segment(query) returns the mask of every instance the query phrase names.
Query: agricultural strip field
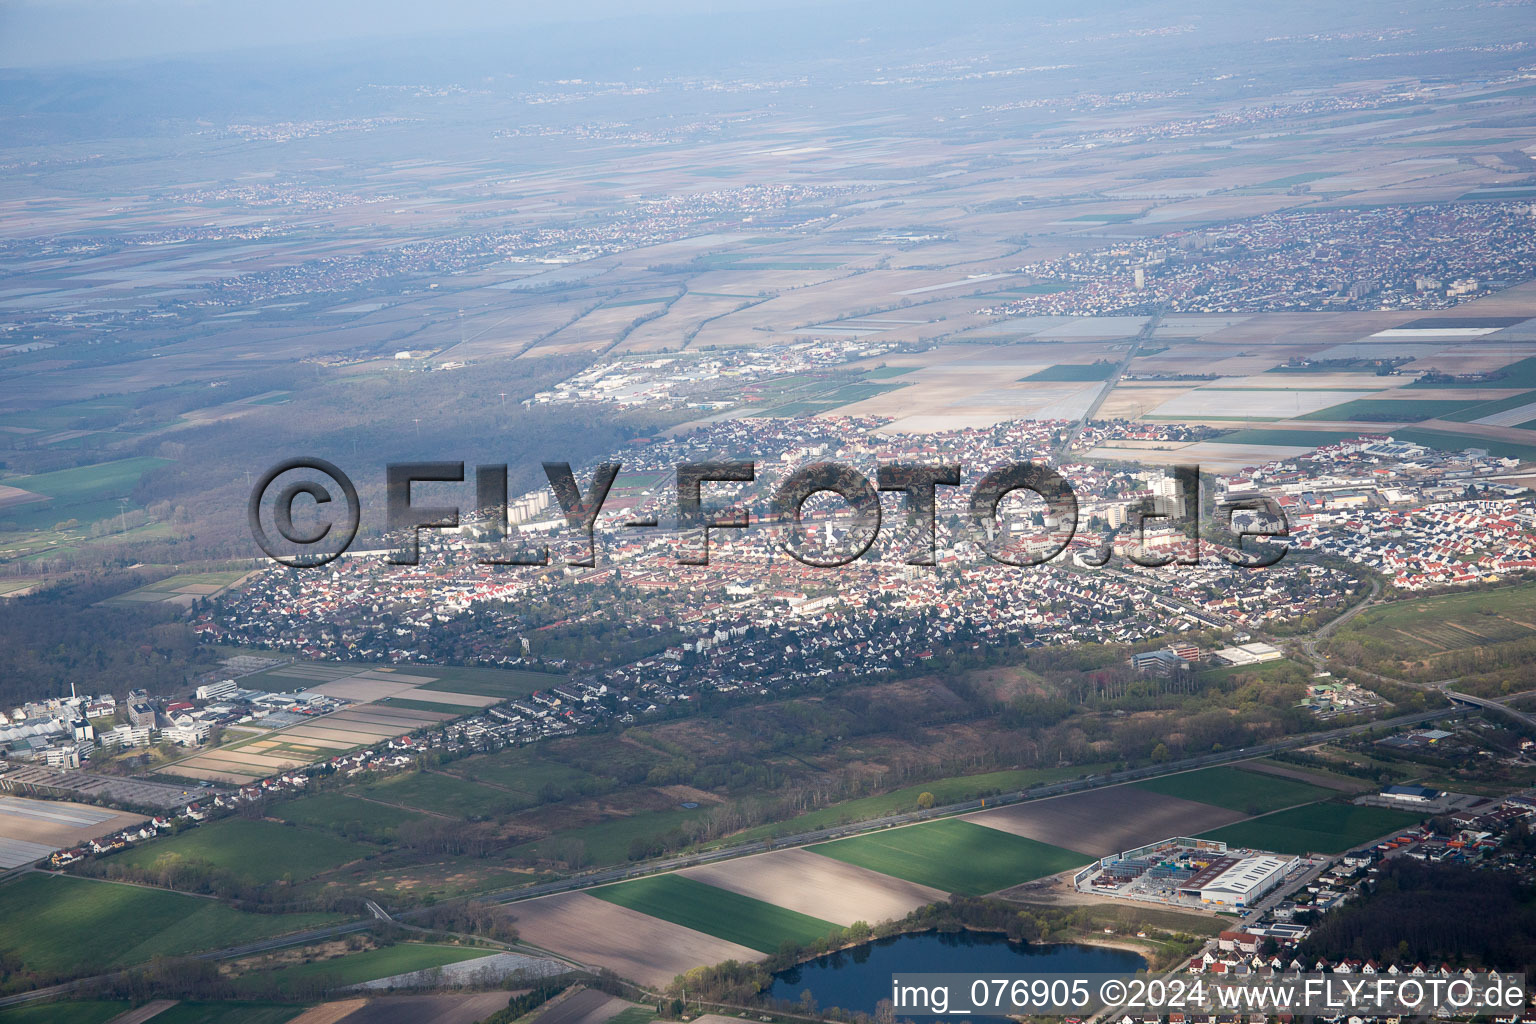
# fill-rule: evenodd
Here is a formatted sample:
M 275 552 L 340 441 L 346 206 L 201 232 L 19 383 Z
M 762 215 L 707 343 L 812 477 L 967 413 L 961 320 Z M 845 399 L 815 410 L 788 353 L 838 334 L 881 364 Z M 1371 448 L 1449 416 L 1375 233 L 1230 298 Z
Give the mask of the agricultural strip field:
M 1425 815 L 1385 808 L 1336 803 L 1318 803 L 1275 813 L 1211 831 L 1200 837 L 1225 842 L 1233 846 L 1261 849 L 1288 854 L 1323 853 L 1339 853 L 1421 821 Z
M 926 791 L 934 796 L 936 804 L 941 805 L 1002 793 L 1012 792 L 1106 770 L 1112 766 L 1104 763 L 1088 763 L 1061 768 L 1039 769 L 1018 769 L 939 779 L 898 789 L 884 794 L 839 802 L 780 822 L 755 827 L 731 836 L 729 842 L 744 842 L 767 837 L 795 834 L 845 822 L 861 821 L 916 809 L 919 796 Z
M 1300 415 L 1296 418 L 1312 420 L 1382 422 L 1414 422 L 1437 418 L 1446 418 L 1468 408 L 1475 403 L 1448 400 L 1376 399 L 1358 399 Z
M 20 797 L 0 796 L 0 870 L 18 867 L 46 856 L 53 851 L 139 823 L 144 816 L 124 814 L 84 804 L 33 800 Z
M 82 1000 L 78 1001 L 26 1004 L 0 1009 L 0 1024 L 104 1024 L 133 1007 L 129 1001 L 105 1000 Z
M 947 819 L 881 831 L 809 847 L 815 853 L 952 893 L 981 895 L 1082 865 L 1089 859 L 1080 853 L 958 819 Z
M 1521 586 L 1392 602 L 1363 612 L 1343 628 L 1334 642 L 1348 638 L 1389 645 L 1399 657 L 1430 656 L 1452 650 L 1523 639 L 1536 633 L 1536 586 Z
M 16 954 L 27 965 L 39 971 L 69 973 L 142 963 L 158 956 L 173 956 L 239 944 L 332 923 L 339 919 L 333 914 L 261 914 L 238 911 L 213 900 L 184 894 L 77 877 L 32 873 L 0 885 L 0 949 Z
M 1022 378 L 1026 382 L 1091 382 L 1108 380 L 1117 364 L 1109 361 L 1087 364 L 1057 364 Z
M 900 918 L 916 908 L 946 899 L 946 892 L 799 849 L 786 849 L 684 869 L 681 876 L 844 926 L 862 920 L 871 924 Z
M 403 942 L 358 953 L 255 973 L 242 980 L 266 982 L 275 981 L 286 990 L 298 982 L 323 978 L 330 986 L 345 986 L 483 957 L 495 954 L 498 950 L 412 942 Z
M 834 923 L 669 872 L 591 890 L 595 898 L 766 953 L 774 952 L 787 941 L 803 946 L 832 933 L 838 926 Z
M 1189 771 L 1131 784 L 1135 789 L 1198 802 L 1241 812 L 1241 816 L 1252 816 L 1311 802 L 1328 799 L 1332 794 L 1327 790 L 1301 781 L 1260 774 L 1226 766 Z
M 303 1006 L 285 1003 L 253 1002 L 203 1002 L 183 1001 L 151 1018 L 156 1024 L 284 1024 L 305 1011 Z
M 594 897 L 585 891 L 520 902 L 509 908 L 522 940 L 536 946 L 558 951 L 585 964 L 606 967 L 622 976 L 650 986 L 664 987 L 678 974 L 702 964 L 713 964 L 729 959 L 747 962 L 760 958 L 757 950 L 683 927 Z
M 114 862 L 147 870 L 160 858 L 172 855 L 207 862 L 252 883 L 268 883 L 287 877 L 299 881 L 377 852 L 372 849 L 325 833 L 264 821 L 228 818 L 117 855 Z
M 26 503 L 6 510 L 4 518 L 20 530 L 43 529 L 63 519 L 72 518 L 87 522 L 118 514 L 119 507 L 115 499 L 128 495 L 146 472 L 166 464 L 168 460 L 151 457 L 137 457 L 29 476 L 3 479 L 0 483 L 49 498 L 46 503 Z
M 964 820 L 1043 843 L 1053 843 L 1093 857 L 1108 855 L 1161 839 L 1214 828 L 1242 819 L 1242 812 L 1191 799 L 1151 792 L 1130 786 L 1118 786 L 967 814 Z

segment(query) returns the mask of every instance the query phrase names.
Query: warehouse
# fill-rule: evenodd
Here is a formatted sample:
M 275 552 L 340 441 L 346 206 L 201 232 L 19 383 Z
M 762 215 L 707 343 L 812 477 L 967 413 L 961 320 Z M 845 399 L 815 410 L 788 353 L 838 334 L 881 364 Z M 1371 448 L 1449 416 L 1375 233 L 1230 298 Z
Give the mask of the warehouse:
M 1299 858 L 1265 854 L 1240 858 L 1220 857 L 1179 887 L 1182 893 L 1199 898 L 1202 902 L 1231 907 L 1243 907 L 1251 905 L 1277 886 L 1299 862 Z

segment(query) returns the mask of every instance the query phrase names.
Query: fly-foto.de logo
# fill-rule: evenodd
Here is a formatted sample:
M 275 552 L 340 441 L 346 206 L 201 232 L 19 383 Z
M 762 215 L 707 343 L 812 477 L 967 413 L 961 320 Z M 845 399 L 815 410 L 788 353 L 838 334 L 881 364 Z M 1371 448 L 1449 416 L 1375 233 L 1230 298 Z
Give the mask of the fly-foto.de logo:
M 893 492 L 904 505 L 909 550 L 903 561 L 914 566 L 935 565 L 937 489 L 961 486 L 963 473 L 959 463 L 896 463 L 879 466 L 874 480 L 845 463 L 817 462 L 800 466 L 779 482 L 758 521 L 775 530 L 780 549 L 804 565 L 827 568 L 847 565 L 864 556 L 882 532 L 881 492 Z M 356 485 L 338 466 L 321 458 L 299 457 L 273 465 L 253 486 L 246 511 L 255 542 L 275 561 L 295 568 L 325 565 L 348 550 L 358 534 L 362 509 Z M 1024 460 L 989 469 L 968 489 L 961 529 L 992 560 L 1014 566 L 1037 566 L 1055 559 L 1071 544 L 1079 525 L 1079 505 L 1071 484 L 1049 464 Z M 1144 567 L 1198 564 L 1201 531 L 1199 466 L 1170 466 L 1171 493 L 1144 499 L 1128 511 L 1134 541 L 1124 549 L 1125 558 Z M 710 531 L 747 529 L 755 524 L 752 509 L 741 504 L 720 508 L 707 501 L 707 485 L 755 483 L 757 461 L 684 462 L 675 467 L 676 562 L 688 565 L 709 565 Z M 418 503 L 412 485 L 467 483 L 465 462 L 389 463 L 385 472 L 386 530 L 396 547 L 383 556 L 393 565 L 416 565 L 423 531 L 458 529 L 462 506 Z M 567 462 L 541 464 L 566 523 L 581 551 L 564 561 L 571 566 L 595 566 L 594 527 L 623 464 L 599 463 L 584 488 Z M 1231 565 L 1258 569 L 1277 563 L 1288 549 L 1274 542 L 1245 551 L 1243 538 L 1286 538 L 1290 531 L 1279 504 L 1267 496 L 1247 496 L 1215 504 L 1214 515 L 1236 544 L 1220 553 Z M 472 509 L 483 528 L 487 547 L 502 547 L 515 533 L 508 519 L 507 464 L 475 466 Z M 1043 542 L 1021 552 L 1009 540 L 998 513 L 1003 499 L 1024 491 L 1043 502 Z M 805 503 L 819 494 L 838 495 L 847 506 L 839 544 L 818 543 L 806 522 Z M 516 552 L 486 551 L 481 564 L 544 566 L 552 563 L 547 545 L 525 546 Z M 1173 550 L 1155 550 L 1146 543 L 1148 527 L 1170 530 L 1187 541 Z M 1093 567 L 1108 564 L 1116 552 L 1110 539 L 1078 560 Z M 656 515 L 618 520 L 620 530 L 657 530 L 664 525 Z

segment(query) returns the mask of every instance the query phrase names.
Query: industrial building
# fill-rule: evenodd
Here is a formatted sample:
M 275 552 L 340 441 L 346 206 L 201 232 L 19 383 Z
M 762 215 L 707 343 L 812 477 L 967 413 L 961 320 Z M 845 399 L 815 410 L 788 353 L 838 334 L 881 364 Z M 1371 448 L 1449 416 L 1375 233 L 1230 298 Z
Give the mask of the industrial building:
M 1180 885 L 1181 893 L 1198 898 L 1204 903 L 1230 907 L 1250 906 L 1276 887 L 1300 862 L 1298 857 L 1262 854 L 1244 857 L 1223 856 L 1214 859 L 1201 871 Z

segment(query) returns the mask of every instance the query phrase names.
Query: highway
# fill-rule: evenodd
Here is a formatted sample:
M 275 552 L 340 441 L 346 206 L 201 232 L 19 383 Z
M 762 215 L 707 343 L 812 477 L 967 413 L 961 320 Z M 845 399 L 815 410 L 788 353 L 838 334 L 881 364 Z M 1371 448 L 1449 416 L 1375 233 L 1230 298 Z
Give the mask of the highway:
M 1263 757 L 1289 749 L 1316 744 L 1375 729 L 1394 728 L 1467 713 L 1465 709 L 1441 708 L 1377 721 L 1291 737 L 1269 743 L 1207 754 L 1161 765 L 1084 777 L 994 796 L 818 829 L 770 840 L 763 840 L 627 866 L 599 870 L 569 878 L 478 894 L 468 898 L 506 904 L 622 881 L 626 879 L 780 849 L 809 845 L 876 830 L 1005 805 Z M 217 960 L 236 958 L 285 947 L 316 942 L 367 929 L 389 914 L 374 902 L 365 918 L 198 954 L 196 959 Z M 0 1007 L 45 999 L 121 976 L 125 972 L 115 972 L 0 998 Z M 1447 691 L 1450 698 L 1518 716 L 1536 726 L 1536 720 L 1492 701 Z M 394 918 L 406 923 L 430 911 L 424 907 L 396 914 Z

